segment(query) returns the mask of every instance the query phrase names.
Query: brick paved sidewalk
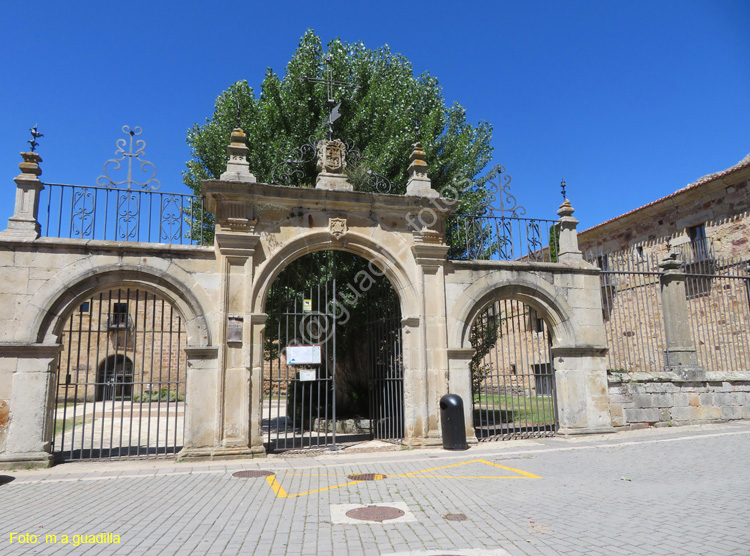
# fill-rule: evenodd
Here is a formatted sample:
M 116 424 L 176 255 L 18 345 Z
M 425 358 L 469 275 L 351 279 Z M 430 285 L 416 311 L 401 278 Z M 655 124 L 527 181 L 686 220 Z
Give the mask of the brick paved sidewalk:
M 461 453 L 434 450 L 355 454 L 351 453 L 201 464 L 178 464 L 172 461 L 86 463 L 66 464 L 49 470 L 0 472 L 13 480 L 0 485 L 3 515 L 0 525 L 0 554 L 222 554 L 367 555 L 408 554 L 473 556 L 519 554 L 694 554 L 729 555 L 750 554 L 750 422 L 651 430 L 603 436 L 484 444 Z M 108 534 L 95 543 L 74 544 L 78 535 Z M 38 542 L 21 544 L 22 534 L 36 535 Z M 233 472 L 255 470 L 254 477 L 236 478 Z M 386 521 L 363 521 L 357 517 L 382 519 Z

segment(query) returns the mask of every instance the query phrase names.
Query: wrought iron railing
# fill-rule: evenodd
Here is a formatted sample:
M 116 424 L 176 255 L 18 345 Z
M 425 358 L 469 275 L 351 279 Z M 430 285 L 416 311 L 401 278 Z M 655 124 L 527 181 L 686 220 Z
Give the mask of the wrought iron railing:
M 453 214 L 447 221 L 447 240 L 451 248 L 447 257 L 453 260 L 488 260 L 511 261 L 557 262 L 557 249 L 559 234 L 557 221 L 553 220 L 496 216 L 458 215 Z
M 200 197 L 188 194 L 94 186 L 87 186 L 46 183 L 40 203 L 40 220 L 43 236 L 50 237 L 135 242 L 201 245 L 208 239 L 204 200 Z

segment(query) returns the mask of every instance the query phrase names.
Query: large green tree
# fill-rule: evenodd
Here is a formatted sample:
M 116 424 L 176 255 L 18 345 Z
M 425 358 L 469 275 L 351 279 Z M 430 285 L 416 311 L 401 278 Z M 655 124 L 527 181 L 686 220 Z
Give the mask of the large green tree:
M 486 177 L 482 172 L 492 158 L 491 127 L 486 121 L 473 125 L 467 121 L 465 109 L 457 103 L 447 107 L 437 79 L 426 72 L 415 76 L 411 63 L 402 55 L 393 53 L 387 45 L 372 51 L 360 42 L 350 44 L 335 38 L 324 49 L 320 39 L 313 31 L 307 31 L 302 37 L 282 77 L 268 67 L 258 97 L 245 80 L 234 83 L 216 99 L 213 116 L 189 130 L 187 139 L 192 157 L 183 176 L 185 184 L 197 194 L 201 191 L 201 179 L 217 179 L 226 170 L 226 149 L 231 131 L 239 123 L 248 137 L 250 169 L 261 182 L 273 183 L 273 169 L 286 158 L 291 150 L 309 142 L 311 137 L 325 138 L 328 112 L 326 108 L 327 90 L 324 84 L 305 81 L 304 77 L 325 78 L 325 57 L 329 55 L 334 80 L 356 84 L 358 88 L 334 87 L 333 96 L 341 105 L 341 118 L 334 123 L 334 137 L 352 141 L 363 157 L 366 168 L 386 177 L 393 183 L 392 193 L 404 193 L 407 180 L 408 159 L 415 141 L 422 142 L 430 166 L 429 176 L 435 189 L 453 195 L 453 188 L 463 190 L 459 212 L 473 212 L 487 200 Z M 315 163 L 304 166 L 302 176 L 294 180 L 293 185 L 311 185 L 315 183 Z M 369 186 L 359 173 L 351 177 L 356 189 L 367 190 Z

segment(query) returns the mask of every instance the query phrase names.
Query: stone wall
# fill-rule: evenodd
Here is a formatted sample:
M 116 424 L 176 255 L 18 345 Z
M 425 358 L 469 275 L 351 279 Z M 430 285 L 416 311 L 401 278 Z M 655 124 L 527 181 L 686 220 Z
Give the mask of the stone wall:
M 673 372 L 655 373 L 612 373 L 608 376 L 611 418 L 615 428 L 635 428 L 649 426 L 665 426 L 695 424 L 744 419 L 750 419 L 750 373 L 729 373 L 709 372 L 700 380 L 695 377 L 685 377 Z
M 745 257 L 750 251 L 750 159 L 744 159 L 743 163 L 713 176 L 708 176 L 668 196 L 611 220 L 579 233 L 578 238 L 580 248 L 586 259 L 605 253 L 614 253 L 639 248 L 644 257 L 651 255 L 661 258 L 667 253 L 666 245 L 669 240 L 672 247 L 683 245 L 689 250 L 690 239 L 687 233 L 687 228 L 701 224 L 705 224 L 706 234 L 713 247 L 713 254 L 723 259 Z

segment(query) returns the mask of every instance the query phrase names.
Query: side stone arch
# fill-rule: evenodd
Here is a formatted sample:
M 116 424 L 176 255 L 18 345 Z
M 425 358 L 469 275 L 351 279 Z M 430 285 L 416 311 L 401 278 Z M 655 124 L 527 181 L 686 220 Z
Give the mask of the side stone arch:
M 169 274 L 155 268 L 113 263 L 96 267 L 82 265 L 78 268 L 67 268 L 60 272 L 64 277 L 50 280 L 38 291 L 28 305 L 34 309 L 29 316 L 28 326 L 22 328 L 28 336 L 20 340 L 32 343 L 56 343 L 65 318 L 69 311 L 88 296 L 99 291 L 119 287 L 137 287 L 162 297 L 176 308 L 184 318 L 189 346 L 204 347 L 212 345 L 212 335 L 204 307 L 210 306 L 206 300 L 201 300 L 202 294 L 189 275 L 179 276 L 179 272 L 172 266 Z
M 612 432 L 606 374 L 606 347 L 603 333 L 598 275 L 595 269 L 568 267 L 564 269 L 531 265 L 520 268 L 512 263 L 501 263 L 490 269 L 483 265 L 457 265 L 451 274 L 447 286 L 449 304 L 447 311 L 449 372 L 450 389 L 466 399 L 472 399 L 470 362 L 474 352 L 469 340 L 472 325 L 478 315 L 495 300 L 505 298 L 522 301 L 536 310 L 549 326 L 552 343 L 552 351 L 558 410 L 558 434 L 571 434 Z M 473 417 L 469 407 L 466 411 L 467 435 L 473 436 Z
M 485 308 L 498 299 L 515 299 L 523 302 L 535 309 L 544 319 L 550 327 L 553 346 L 572 346 L 580 343 L 576 328 L 573 324 L 575 312 L 566 301 L 564 292 L 542 281 L 535 282 L 522 277 L 507 277 L 504 272 L 489 273 L 485 278 L 471 284 L 453 306 L 448 317 L 449 333 L 449 345 L 459 349 L 471 348 L 469 338 L 472 326 L 476 318 Z

